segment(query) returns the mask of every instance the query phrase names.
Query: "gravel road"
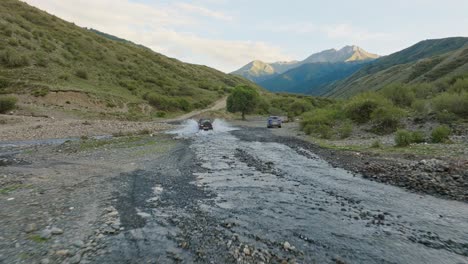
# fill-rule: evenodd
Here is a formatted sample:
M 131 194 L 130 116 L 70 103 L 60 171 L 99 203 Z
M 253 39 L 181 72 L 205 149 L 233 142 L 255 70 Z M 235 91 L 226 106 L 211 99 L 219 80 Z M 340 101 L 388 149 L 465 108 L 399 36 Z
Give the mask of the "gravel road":
M 214 131 L 198 132 L 194 121 L 188 121 L 171 135 L 144 138 L 128 143 L 117 143 L 83 152 L 75 152 L 77 143 L 35 148 L 44 158 L 39 160 L 36 155 L 23 149 L 17 154 L 12 154 L 17 162 L 1 167 L 0 172 L 8 179 L 29 173 L 35 174 L 37 169 L 47 165 L 47 173 L 68 175 L 60 183 L 48 182 L 47 176 L 37 180 L 34 175 L 24 176 L 23 183 L 33 186 L 1 195 L 2 203 L 11 203 L 0 207 L 0 262 L 9 263 L 462 263 L 468 263 L 468 207 L 466 203 L 412 193 L 400 188 L 372 181 L 328 163 L 304 144 L 300 146 L 297 141 L 273 135 L 268 129 L 250 128 L 235 129 L 222 122 L 216 122 Z M 52 201 L 37 200 L 38 187 L 54 185 Z M 43 235 L 45 229 L 52 232 L 49 238 L 31 242 L 31 234 Z M 13 212 L 36 202 L 41 205 L 41 210 L 21 210 L 21 214 Z M 76 204 L 72 214 L 68 213 L 71 204 Z M 37 224 L 37 228 L 29 231 L 30 224 Z M 59 189 L 63 185 L 68 186 L 67 192 Z M 63 234 L 51 229 L 61 228 Z

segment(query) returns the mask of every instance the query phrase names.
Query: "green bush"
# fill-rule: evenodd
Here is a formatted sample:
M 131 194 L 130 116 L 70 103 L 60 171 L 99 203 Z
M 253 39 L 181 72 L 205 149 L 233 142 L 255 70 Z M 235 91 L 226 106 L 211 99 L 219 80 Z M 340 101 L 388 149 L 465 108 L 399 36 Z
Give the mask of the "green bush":
M 401 84 L 393 84 L 383 88 L 381 91 L 382 94 L 391 101 L 397 106 L 402 107 L 410 107 L 413 102 L 415 98 L 414 92 L 409 88 Z
M 454 114 L 462 118 L 468 118 L 468 92 L 464 92 L 460 93 L 443 93 L 434 98 L 432 101 L 434 107 L 437 112 L 441 112 L 446 111 Z
M 448 141 L 451 131 L 449 127 L 445 125 L 441 125 L 443 126 L 439 126 L 433 129 L 431 135 L 431 141 L 434 143 L 442 143 Z
M 2 51 L 0 54 L 0 61 L 4 66 L 12 68 L 19 67 L 29 66 L 30 64 L 30 60 L 24 55 L 19 54 L 19 53 L 14 50 L 10 49 L 9 49 Z
M 353 131 L 353 126 L 351 122 L 347 121 L 348 122 L 343 122 L 341 126 L 338 129 L 338 133 L 341 139 L 344 139 L 350 137 Z
M 371 116 L 373 127 L 374 132 L 384 134 L 391 133 L 397 130 L 400 125 L 401 118 L 405 116 L 405 111 L 397 107 L 389 105 L 384 106 L 380 106 L 373 112 Z
M 182 98 L 178 98 L 180 99 L 177 99 L 178 108 L 186 112 L 190 112 L 192 109 L 192 105 L 191 107 L 190 101 L 189 103 L 186 99 Z
M 371 145 L 371 148 L 382 148 L 382 145 L 380 141 L 379 140 L 375 140 Z
M 464 78 L 462 79 L 457 79 L 453 85 L 449 88 L 449 91 L 452 92 L 457 93 L 468 92 L 468 78 Z
M 163 111 L 158 111 L 156 114 L 157 117 L 161 118 L 166 117 L 167 113 Z
M 333 127 L 337 120 L 341 120 L 344 119 L 343 115 L 340 109 L 336 107 L 328 107 L 326 108 L 318 109 L 305 113 L 302 120 L 300 124 L 301 129 L 308 135 L 313 134 L 318 134 L 324 138 L 331 138 L 334 134 Z
M 371 118 L 372 113 L 378 108 L 382 106 L 386 106 L 391 105 L 390 101 L 380 95 L 373 92 L 367 92 L 354 97 L 350 99 L 348 103 L 344 107 L 346 115 L 352 120 L 358 123 L 364 123 L 368 122 Z
M 417 143 L 422 143 L 426 142 L 426 137 L 424 133 L 425 132 L 419 131 L 416 131 L 412 132 L 412 142 Z
M 413 144 L 413 136 L 411 132 L 406 130 L 398 130 L 395 135 L 395 140 L 396 146 L 400 147 L 404 147 L 409 146 L 412 142 Z
M 88 74 L 85 70 L 81 69 L 80 69 L 76 71 L 75 74 L 78 77 L 82 79 L 88 79 Z
M 412 103 L 411 107 L 417 114 L 426 116 L 430 111 L 428 100 L 417 99 Z
M 305 112 L 310 111 L 312 108 L 312 104 L 305 100 L 297 100 L 289 106 L 288 113 L 293 117 L 298 116 L 304 113 Z
M 0 113 L 6 113 L 6 112 L 11 110 L 14 109 L 17 102 L 17 100 L 15 97 L 7 96 L 3 96 L 1 97 L 0 98 Z

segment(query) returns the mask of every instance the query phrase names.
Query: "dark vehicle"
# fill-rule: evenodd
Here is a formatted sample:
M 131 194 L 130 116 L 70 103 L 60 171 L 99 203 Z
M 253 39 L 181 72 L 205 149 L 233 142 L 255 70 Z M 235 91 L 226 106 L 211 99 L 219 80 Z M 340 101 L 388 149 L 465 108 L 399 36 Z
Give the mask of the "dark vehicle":
M 282 121 L 280 117 L 276 116 L 270 116 L 268 119 L 267 124 L 267 128 L 271 128 L 276 127 L 281 128 L 282 124 Z
M 203 130 L 205 131 L 209 130 L 213 130 L 212 121 L 208 119 L 200 119 L 198 123 L 199 129 L 199 130 Z

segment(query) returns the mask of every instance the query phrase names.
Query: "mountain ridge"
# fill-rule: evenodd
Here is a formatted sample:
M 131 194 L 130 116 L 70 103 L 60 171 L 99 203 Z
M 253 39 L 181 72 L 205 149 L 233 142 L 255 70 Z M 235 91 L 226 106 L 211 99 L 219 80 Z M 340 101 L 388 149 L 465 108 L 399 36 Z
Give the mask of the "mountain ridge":
M 342 98 L 349 97 L 360 92 L 370 90 L 378 90 L 391 83 L 411 83 L 432 82 L 458 74 L 464 74 L 468 73 L 468 37 L 452 37 L 448 38 L 423 40 L 407 48 L 389 55 L 380 58 L 371 62 L 347 78 L 330 85 L 329 90 L 320 95 L 331 97 L 338 97 Z
M 338 50 L 336 49 L 329 49 L 313 54 L 301 61 L 297 61 L 275 62 L 269 63 L 258 60 L 255 60 L 249 63 L 237 70 L 231 73 L 241 76 L 257 83 L 263 82 L 270 78 L 271 78 L 308 63 L 327 62 L 333 63 L 338 62 L 366 61 L 375 59 L 379 57 L 377 54 L 370 53 L 355 45 L 349 45 L 351 46 L 346 46 Z

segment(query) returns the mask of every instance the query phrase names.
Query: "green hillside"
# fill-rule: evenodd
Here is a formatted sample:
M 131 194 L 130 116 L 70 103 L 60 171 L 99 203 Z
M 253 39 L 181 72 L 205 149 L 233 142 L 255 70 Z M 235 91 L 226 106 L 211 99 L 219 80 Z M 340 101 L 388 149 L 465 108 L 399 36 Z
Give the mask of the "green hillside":
M 164 112 L 180 112 L 204 107 L 225 95 L 231 88 L 241 84 L 254 85 L 248 81 L 238 76 L 228 75 L 205 66 L 184 63 L 157 53 L 143 47 L 110 35 L 93 30 L 84 29 L 16 0 L 1 0 L 0 5 L 0 94 L 15 94 L 19 99 L 19 103 L 32 100 L 31 109 L 40 105 L 58 110 L 84 112 L 103 112 L 109 115 L 130 115 L 134 116 L 154 114 Z M 77 93 L 68 94 L 69 100 L 61 100 L 61 95 L 66 98 L 67 93 L 73 91 Z
M 468 74 L 468 38 L 459 37 L 449 38 L 423 41 L 399 52 L 383 57 L 372 62 L 348 78 L 332 85 L 323 95 L 333 97 L 349 97 L 363 91 L 374 90 L 378 90 L 392 83 L 401 83 L 405 84 L 429 82 L 433 82 L 450 76 Z
M 325 92 L 326 87 L 335 81 L 343 79 L 349 76 L 364 66 L 366 62 L 351 62 L 347 63 L 343 62 L 341 63 L 312 63 L 304 64 L 287 72 L 267 80 L 259 83 L 263 87 L 271 91 L 278 92 L 287 92 L 314 95 L 319 95 Z

